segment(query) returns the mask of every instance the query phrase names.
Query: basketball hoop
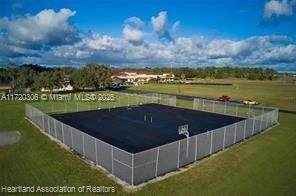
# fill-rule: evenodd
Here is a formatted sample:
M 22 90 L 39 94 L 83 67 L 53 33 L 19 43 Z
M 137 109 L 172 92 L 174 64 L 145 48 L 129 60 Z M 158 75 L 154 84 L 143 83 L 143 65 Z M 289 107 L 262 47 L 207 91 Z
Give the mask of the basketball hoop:
M 188 124 L 184 124 L 186 125 L 182 125 L 178 127 L 178 131 L 179 135 L 185 135 L 187 138 L 187 144 L 186 155 L 188 158 L 189 150 L 189 137 Z
M 186 135 L 184 136 L 189 137 L 188 126 L 188 124 L 184 124 L 186 125 L 182 125 L 178 127 L 178 131 L 179 135 Z

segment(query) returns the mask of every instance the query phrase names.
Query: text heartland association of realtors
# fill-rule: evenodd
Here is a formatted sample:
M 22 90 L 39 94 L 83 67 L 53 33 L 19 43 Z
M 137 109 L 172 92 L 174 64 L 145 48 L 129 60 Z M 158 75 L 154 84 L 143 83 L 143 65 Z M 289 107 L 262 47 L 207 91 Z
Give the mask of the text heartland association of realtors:
M 114 193 L 115 191 L 115 187 L 101 186 L 81 186 L 77 187 L 73 186 L 51 186 L 53 187 L 47 186 L 0 186 L 0 193 L 73 193 L 77 192 L 82 193 Z

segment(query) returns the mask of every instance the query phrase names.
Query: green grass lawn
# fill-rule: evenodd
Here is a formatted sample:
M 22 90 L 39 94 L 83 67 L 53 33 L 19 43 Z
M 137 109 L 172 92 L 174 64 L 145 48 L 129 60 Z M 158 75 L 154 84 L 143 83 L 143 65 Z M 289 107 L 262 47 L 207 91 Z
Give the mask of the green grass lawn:
M 37 185 L 46 186 L 60 186 L 67 185 L 71 186 L 88 185 L 96 185 L 115 186 L 118 193 L 122 193 L 122 188 L 118 185 L 109 179 L 101 172 L 92 169 L 85 163 L 69 152 L 61 148 L 54 142 L 50 140 L 27 121 L 24 117 L 24 103 L 12 103 L 2 102 L 0 105 L 1 110 L 0 127 L 0 131 L 4 131 L 19 130 L 22 135 L 22 139 L 16 144 L 12 146 L 8 146 L 4 148 L 0 148 L 0 185 L 9 185 L 14 186 L 18 185 L 29 186 Z
M 295 195 L 296 191 L 295 187 L 296 183 L 296 171 L 295 167 L 296 163 L 296 142 L 295 122 L 295 115 L 281 113 L 280 116 L 281 125 L 272 130 L 254 137 L 246 142 L 235 146 L 207 160 L 203 161 L 197 166 L 184 173 L 178 175 L 157 183 L 146 186 L 143 190 L 138 193 L 143 194 L 179 195 L 272 195 Z
M 90 95 L 95 95 L 97 100 L 100 95 L 113 95 L 115 100 L 109 101 L 78 101 L 74 98 L 79 94 L 75 93 L 68 94 L 72 99 L 65 101 L 41 101 L 31 102 L 30 104 L 42 111 L 49 114 L 54 113 L 61 113 L 74 112 L 91 110 L 109 108 L 124 106 L 135 105 L 147 103 L 151 103 L 151 98 L 142 95 L 121 93 L 110 91 L 100 91 L 96 92 L 92 92 L 86 94 Z M 82 95 L 87 95 L 84 93 L 79 93 Z
M 143 90 L 157 92 L 178 94 L 195 96 L 209 98 L 217 98 L 223 95 L 229 95 L 232 100 L 237 100 L 239 101 L 247 99 L 253 99 L 258 101 L 264 105 L 269 106 L 278 107 L 282 109 L 296 111 L 296 85 L 294 84 L 288 83 L 282 80 L 270 81 L 256 81 L 240 79 L 206 79 L 202 80 L 199 80 L 199 82 L 209 82 L 228 83 L 232 83 L 234 86 L 215 86 L 193 85 L 181 85 L 159 84 L 148 84 L 137 86 L 131 86 L 131 89 L 139 90 Z
M 275 128 L 263 134 L 258 135 L 244 143 L 235 146 L 215 156 L 203 161 L 198 165 L 185 172 L 156 183 L 150 184 L 135 193 L 137 195 L 295 195 L 296 175 L 296 138 L 295 123 L 296 115 L 292 114 L 280 113 L 279 118 L 281 124 Z M 24 103 L 16 102 L 0 102 L 0 131 L 6 131 L 19 130 L 22 134 L 22 138 L 20 142 L 14 145 L 0 148 L 0 185 L 34 185 L 49 186 L 64 185 L 77 186 L 81 185 L 110 186 L 115 186 L 117 194 L 122 195 L 128 194 L 121 187 L 111 180 L 106 177 L 102 172 L 92 169 L 85 163 L 71 153 L 61 148 L 56 144 L 41 133 L 32 125 L 24 119 Z M 286 101 L 281 107 L 287 108 L 294 107 L 291 103 Z M 290 87 L 286 94 L 281 94 L 284 96 L 294 96 L 294 92 L 290 92 L 292 87 Z M 277 103 L 271 95 L 270 103 Z M 278 90 L 283 92 L 281 85 Z M 258 92 L 253 87 L 254 94 Z M 249 96 L 254 96 L 251 90 Z M 187 105 L 184 102 L 180 105 Z

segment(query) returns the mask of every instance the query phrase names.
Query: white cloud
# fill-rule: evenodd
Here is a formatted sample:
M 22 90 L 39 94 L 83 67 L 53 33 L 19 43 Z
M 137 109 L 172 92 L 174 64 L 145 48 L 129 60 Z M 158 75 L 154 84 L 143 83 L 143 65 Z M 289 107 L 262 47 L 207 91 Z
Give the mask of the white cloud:
M 96 34 L 89 37 L 85 37 L 82 41 L 74 46 L 68 46 L 58 47 L 54 49 L 54 53 L 49 52 L 47 58 L 52 59 L 58 58 L 67 60 L 67 62 L 73 62 L 81 64 L 88 62 L 97 62 L 121 65 L 142 65 L 146 64 L 155 65 L 168 65 L 170 64 L 188 66 L 206 66 L 210 65 L 221 66 L 229 65 L 236 66 L 264 66 L 280 68 L 279 64 L 285 64 L 283 66 L 292 68 L 295 67 L 296 57 L 296 46 L 289 37 L 283 36 L 256 36 L 238 41 L 218 39 L 213 40 L 209 40 L 203 37 L 196 37 L 188 38 L 184 37 L 176 38 L 175 43 L 163 44 L 165 43 L 147 43 L 136 46 L 123 39 L 110 37 L 105 35 L 100 35 Z M 67 64 L 63 60 L 61 64 Z
M 143 27 L 144 23 L 142 20 L 137 17 L 130 17 L 125 21 L 125 25 L 122 32 L 123 34 L 124 39 L 131 43 L 135 45 L 140 45 L 143 43 L 144 39 L 144 32 L 140 29 Z
M 123 35 L 126 40 L 137 45 L 138 44 L 142 44 L 144 39 L 144 34 L 141 30 L 137 29 L 133 29 L 130 25 L 125 25 L 124 29 L 123 30 Z
M 134 24 L 136 28 L 140 28 L 144 26 L 145 23 L 139 18 L 137 17 L 131 17 L 127 19 L 126 18 L 125 23 L 130 24 Z
M 256 36 L 238 41 L 218 39 L 213 40 L 209 40 L 204 37 L 182 37 L 176 38 L 175 43 L 155 43 L 147 42 L 141 45 L 135 45 L 122 38 L 116 38 L 105 35 L 100 35 L 95 33 L 91 35 L 83 37 L 81 41 L 71 45 L 58 46 L 49 51 L 43 52 L 42 57 L 14 57 L 14 61 L 37 63 L 81 65 L 90 62 L 106 63 L 116 65 L 127 65 L 131 66 L 142 65 L 170 65 L 171 63 L 177 66 L 191 66 L 195 67 L 204 66 L 223 66 L 227 65 L 234 66 L 252 66 L 273 67 L 279 69 L 295 69 L 296 55 L 296 46 L 290 38 L 285 36 Z
M 180 25 L 180 21 L 176 21 L 173 25 L 172 28 L 172 32 L 175 32 L 179 29 Z
M 174 40 L 170 34 L 168 30 L 167 19 L 167 12 L 163 11 L 159 12 L 157 17 L 152 16 L 151 21 L 152 26 L 154 30 L 160 39 L 165 39 L 171 42 L 171 41 L 174 42 Z
M 264 7 L 264 18 L 270 18 L 274 16 L 276 17 L 285 16 L 291 16 L 293 13 L 293 8 L 292 6 L 294 1 L 292 2 L 287 1 L 289 0 L 276 1 L 278 0 L 272 0 L 268 2 L 267 2 Z
M 274 48 L 269 52 L 264 54 L 266 55 L 263 57 L 269 61 L 282 62 L 290 62 L 295 63 L 296 61 L 296 45 L 294 45 L 290 44 L 286 46 L 282 46 Z
M 54 46 L 55 45 L 69 44 L 74 42 L 78 40 L 78 36 L 76 28 L 72 25 L 67 22 L 70 17 L 75 15 L 75 11 L 63 8 L 58 13 L 50 9 L 41 11 L 37 15 L 33 16 L 28 14 L 23 17 L 13 18 L 12 19 L 4 18 L 0 19 L 0 29 L 7 33 L 0 36 L 5 37 L 10 44 L 21 47 L 28 48 L 35 48 L 37 49 L 46 45 Z
M 153 42 L 149 40 L 144 40 L 145 34 L 142 30 L 144 22 L 136 17 L 131 17 L 125 21 L 123 31 L 123 37 L 113 37 L 96 33 L 88 34 L 80 34 L 78 39 L 62 40 L 68 37 L 73 38 L 78 36 L 77 30 L 67 20 L 76 13 L 68 9 L 63 9 L 58 12 L 51 10 L 45 10 L 39 13 L 35 16 L 27 15 L 22 18 L 12 18 L 14 19 L 2 18 L 0 21 L 0 28 L 5 30 L 0 33 L 0 63 L 14 62 L 19 63 L 35 63 L 57 65 L 82 65 L 89 62 L 106 63 L 116 65 L 168 65 L 173 64 L 177 66 L 221 66 L 225 65 L 236 66 L 258 66 L 273 67 L 279 69 L 296 69 L 296 42 L 289 37 L 276 35 L 258 36 L 251 37 L 237 41 L 228 39 L 210 39 L 201 36 L 185 37 L 178 37 L 169 42 Z M 166 13 L 161 11 L 157 17 L 152 17 L 152 22 L 154 29 L 161 39 L 169 39 L 165 35 L 166 31 L 168 33 Z M 12 27 L 18 28 L 12 33 Z M 177 25 L 177 21 L 172 28 Z

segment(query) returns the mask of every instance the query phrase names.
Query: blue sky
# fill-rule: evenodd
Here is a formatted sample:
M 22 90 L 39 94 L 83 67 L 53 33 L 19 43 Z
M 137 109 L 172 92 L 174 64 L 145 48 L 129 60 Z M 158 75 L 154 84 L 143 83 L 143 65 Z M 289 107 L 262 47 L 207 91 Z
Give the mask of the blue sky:
M 296 36 L 295 0 L 274 0 L 270 1 L 254 0 L 237 1 L 233 0 L 224 1 L 212 0 L 193 1 L 159 0 L 118 0 L 74 1 L 66 0 L 40 1 L 26 0 L 22 1 L 12 0 L 0 0 L 0 52 L 4 51 L 0 63 L 4 64 L 8 62 L 24 63 L 37 63 L 51 65 L 80 65 L 90 62 L 106 63 L 121 66 L 141 66 L 148 65 L 155 66 L 159 65 L 166 66 L 170 64 L 177 66 L 189 65 L 193 67 L 213 65 L 222 66 L 228 65 L 235 66 L 253 66 L 272 67 L 279 70 L 295 70 L 296 62 L 295 58 L 296 54 L 295 40 Z M 57 26 L 51 25 L 42 26 L 44 22 L 52 21 L 47 18 L 60 15 L 61 19 Z M 43 13 L 43 22 L 35 21 L 39 13 Z M 32 37 L 28 37 L 29 32 L 26 28 L 32 24 Z M 62 26 L 65 28 L 58 30 L 54 29 Z M 68 38 L 62 41 L 60 36 Z M 13 28 L 20 31 L 13 32 Z M 61 12 L 62 8 L 68 11 Z M 156 20 L 153 24 L 152 17 Z M 140 21 L 140 25 L 136 21 Z

